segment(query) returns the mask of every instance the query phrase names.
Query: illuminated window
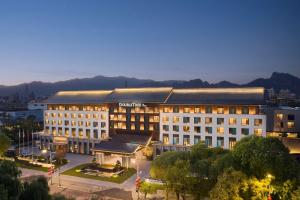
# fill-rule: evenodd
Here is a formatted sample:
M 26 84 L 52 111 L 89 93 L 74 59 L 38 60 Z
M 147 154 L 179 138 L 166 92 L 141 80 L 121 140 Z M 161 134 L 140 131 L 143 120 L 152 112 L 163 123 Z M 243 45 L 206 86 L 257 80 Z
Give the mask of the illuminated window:
M 280 120 L 284 119 L 283 118 L 283 114 L 279 113 L 280 114 L 276 114 L 276 118 Z
M 222 107 L 218 107 L 217 109 L 217 113 L 220 114 L 224 114 L 224 108 Z
M 72 119 L 71 124 L 72 126 L 76 126 L 76 121 L 73 121 Z
M 103 139 L 107 138 L 107 135 L 105 130 L 101 130 L 101 139 Z
M 52 133 L 55 137 L 57 133 L 57 132 L 55 128 L 53 130 L 52 128 Z
M 185 107 L 183 111 L 185 112 L 183 113 L 190 113 L 190 108 L 189 107 Z
M 153 124 L 150 124 L 149 127 L 149 131 L 153 131 L 154 129 L 154 128 Z
M 62 136 L 62 128 L 60 126 L 58 129 L 58 135 L 61 136 Z
M 91 118 L 91 114 L 86 114 L 86 118 L 89 119 Z
M 78 126 L 83 126 L 84 124 L 84 122 L 82 121 L 78 121 Z
M 83 129 L 79 128 L 81 129 L 78 129 L 78 131 L 79 137 L 83 137 Z
M 205 120 L 205 124 L 211 124 L 212 122 L 212 118 L 210 117 L 206 117 Z
M 164 113 L 169 113 L 170 112 L 170 108 L 168 107 L 164 107 L 163 110 Z
M 224 118 L 217 118 L 217 125 L 223 125 L 224 123 Z
M 69 118 L 69 114 L 67 113 L 64 114 L 65 118 Z
M 183 145 L 185 146 L 189 146 L 190 144 L 190 136 L 188 135 L 184 135 L 183 138 Z
M 142 114 L 140 117 L 140 121 L 143 122 L 144 122 L 144 116 Z
M 131 130 L 135 130 L 135 124 L 133 123 L 131 123 Z
M 168 145 L 169 143 L 169 135 L 167 134 L 163 134 L 163 144 Z
M 90 138 L 90 129 L 86 129 L 86 137 L 89 138 Z
M 164 116 L 163 115 L 162 120 L 164 123 L 169 122 L 169 117 L 168 116 Z
M 236 118 L 229 118 L 229 125 L 236 125 Z
M 173 131 L 178 132 L 179 132 L 179 126 L 177 125 L 173 125 Z
M 179 123 L 180 119 L 178 116 L 174 116 L 173 119 L 173 123 Z
M 254 130 L 254 134 L 257 136 L 262 136 L 262 129 L 255 128 Z
M 58 117 L 61 118 L 63 117 L 63 114 L 62 113 L 58 113 Z
M 262 119 L 254 119 L 254 125 L 257 126 L 261 126 L 262 124 Z
M 165 131 L 169 131 L 169 126 L 167 125 L 163 125 L 163 130 Z
M 201 123 L 201 118 L 199 117 L 194 117 L 194 124 L 198 124 Z
M 224 134 L 224 127 L 217 127 L 217 133 L 220 134 Z
M 56 117 L 56 113 L 52 113 L 51 115 L 52 117 Z
M 140 124 L 140 129 L 142 132 L 145 128 L 144 124 Z
M 243 126 L 249 125 L 249 119 L 247 118 L 242 118 L 241 123 Z
M 69 121 L 67 120 L 65 121 L 64 122 L 65 126 L 68 126 L 69 125 Z
M 131 115 L 131 121 L 135 121 L 135 115 Z
M 236 128 L 229 128 L 229 134 L 234 135 L 236 135 L 236 131 L 237 133 Z
M 154 116 L 154 122 L 159 122 L 159 116 Z
M 74 128 L 72 128 L 72 136 L 75 137 L 76 137 L 76 129 Z
M 287 125 L 289 129 L 296 127 L 295 126 L 294 122 L 293 121 L 289 121 L 288 123 L 287 121 Z
M 74 113 L 72 113 L 71 118 L 76 118 L 76 114 Z
M 69 128 L 65 128 L 65 136 L 69 136 Z
M 190 123 L 190 117 L 183 117 L 183 123 Z
M 235 147 L 236 142 L 236 138 L 229 138 L 229 149 L 233 149 L 234 145 Z
M 190 126 L 183 126 L 183 131 L 185 132 L 189 132 L 190 130 Z
M 83 114 L 78 114 L 78 118 L 83 118 Z
M 52 120 L 52 125 L 55 125 L 56 123 L 56 121 L 54 120 Z
M 194 107 L 194 112 L 197 113 L 201 113 L 201 108 L 197 107 L 195 109 Z
M 96 119 L 98 118 L 98 114 L 93 114 L 93 118 Z

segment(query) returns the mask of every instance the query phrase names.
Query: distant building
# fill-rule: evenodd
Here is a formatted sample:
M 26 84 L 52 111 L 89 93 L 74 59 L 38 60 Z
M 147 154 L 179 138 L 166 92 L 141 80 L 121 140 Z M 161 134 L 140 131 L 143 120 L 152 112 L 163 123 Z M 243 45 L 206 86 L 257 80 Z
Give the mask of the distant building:
M 266 113 L 267 117 L 267 129 L 268 135 L 277 136 L 281 136 L 296 137 L 298 136 L 296 135 L 300 133 L 300 108 L 282 107 L 267 107 L 264 112 Z
M 26 119 L 30 117 L 34 117 L 36 122 L 43 122 L 43 111 L 41 110 L 13 110 L 11 111 L 6 111 L 2 112 L 2 117 L 3 117 L 12 121 L 15 121 L 21 119 Z
M 28 110 L 45 110 L 46 108 L 46 104 L 42 102 L 34 101 L 30 101 L 27 106 Z

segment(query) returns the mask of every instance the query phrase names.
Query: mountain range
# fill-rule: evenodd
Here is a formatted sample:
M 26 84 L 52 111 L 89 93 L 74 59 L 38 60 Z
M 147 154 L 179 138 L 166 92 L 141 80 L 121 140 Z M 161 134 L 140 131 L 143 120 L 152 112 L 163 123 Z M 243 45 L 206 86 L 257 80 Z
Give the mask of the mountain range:
M 149 79 L 144 79 L 130 78 L 122 76 L 114 77 L 96 76 L 91 78 L 73 79 L 51 83 L 34 81 L 35 82 L 21 84 L 12 86 L 8 86 L 0 85 L 0 96 L 8 96 L 13 95 L 18 93 L 21 97 L 25 95 L 32 92 L 37 96 L 42 96 L 47 97 L 54 94 L 55 92 L 63 90 L 92 90 L 109 89 L 129 87 L 164 87 L 185 88 L 208 87 L 263 87 L 267 89 L 272 88 L 277 92 L 282 89 L 287 89 L 294 93 L 299 97 L 300 95 L 300 78 L 286 73 L 273 72 L 270 78 L 259 78 L 245 84 L 238 84 L 227 81 L 222 81 L 218 83 L 210 83 L 206 81 L 202 81 L 201 79 L 195 79 L 186 81 L 176 80 L 160 81 L 156 81 Z

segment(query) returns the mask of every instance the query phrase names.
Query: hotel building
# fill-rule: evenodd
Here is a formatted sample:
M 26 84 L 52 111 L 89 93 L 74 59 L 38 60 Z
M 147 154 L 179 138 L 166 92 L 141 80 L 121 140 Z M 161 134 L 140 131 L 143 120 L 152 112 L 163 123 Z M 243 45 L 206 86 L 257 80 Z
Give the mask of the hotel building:
M 151 141 L 154 145 L 155 154 L 169 150 L 187 150 L 193 145 L 201 141 L 210 147 L 221 147 L 229 150 L 243 137 L 253 134 L 266 137 L 266 117 L 261 111 L 261 107 L 264 103 L 264 88 L 211 88 L 179 89 L 168 87 L 161 88 L 129 88 L 109 90 L 89 91 L 60 91 L 46 101 L 47 107 L 44 113 L 44 131 L 41 135 L 43 145 L 47 146 L 51 143 L 56 144 L 64 144 L 69 152 L 88 154 L 94 153 L 117 153 L 125 155 L 132 155 Z M 103 156 L 96 158 L 101 161 Z

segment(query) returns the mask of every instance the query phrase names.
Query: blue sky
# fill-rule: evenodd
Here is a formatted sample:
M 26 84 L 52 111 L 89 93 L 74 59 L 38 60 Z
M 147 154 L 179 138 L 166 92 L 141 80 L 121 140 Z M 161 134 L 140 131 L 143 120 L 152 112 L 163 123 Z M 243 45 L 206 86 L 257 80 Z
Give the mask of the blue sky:
M 269 77 L 272 71 L 287 72 L 300 77 L 300 1 L 292 0 L 281 0 L 221 1 L 209 0 L 205 1 L 181 0 L 153 0 L 149 1 L 143 0 L 130 1 L 122 0 L 81 0 L 48 0 L 25 1 L 4 0 L 0 2 L 0 84 L 9 85 L 36 80 L 50 82 L 78 77 L 91 77 L 96 75 L 115 76 L 120 75 L 141 78 L 149 78 L 157 80 L 179 79 L 184 80 L 198 78 L 212 82 L 227 80 L 234 82 L 243 83 L 258 77 Z

